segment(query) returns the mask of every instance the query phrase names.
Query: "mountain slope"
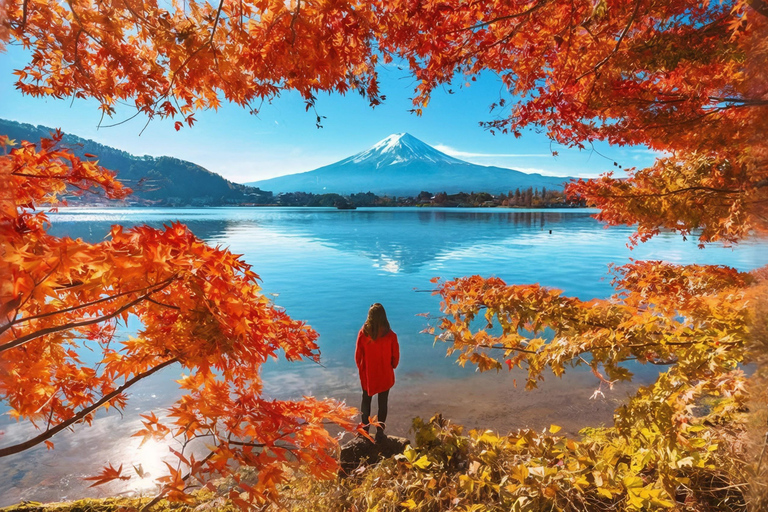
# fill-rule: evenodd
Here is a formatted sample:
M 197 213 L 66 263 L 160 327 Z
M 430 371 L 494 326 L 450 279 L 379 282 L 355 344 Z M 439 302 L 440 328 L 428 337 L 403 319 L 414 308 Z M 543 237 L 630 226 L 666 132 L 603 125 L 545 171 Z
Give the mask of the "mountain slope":
M 367 150 L 330 165 L 312 171 L 253 182 L 245 184 L 278 193 L 299 192 L 348 194 L 362 192 L 372 192 L 379 195 L 416 195 L 422 191 L 455 193 L 462 192 L 473 192 L 506 193 L 517 188 L 525 189 L 529 187 L 560 190 L 570 178 L 529 174 L 509 169 L 477 165 L 454 158 L 439 151 L 407 133 L 402 133 L 389 136 Z
M 219 205 L 255 202 L 271 202 L 271 195 L 250 187 L 228 181 L 219 175 L 191 162 L 171 157 L 135 156 L 123 151 L 66 133 L 63 142 L 68 146 L 81 158 L 85 152 L 98 156 L 99 164 L 106 168 L 117 172 L 117 178 L 135 191 L 127 200 L 131 203 L 166 205 Z M 42 138 L 50 137 L 51 128 L 0 119 L 0 132 L 19 142 L 24 140 L 36 143 Z M 93 200 L 89 196 L 85 200 Z

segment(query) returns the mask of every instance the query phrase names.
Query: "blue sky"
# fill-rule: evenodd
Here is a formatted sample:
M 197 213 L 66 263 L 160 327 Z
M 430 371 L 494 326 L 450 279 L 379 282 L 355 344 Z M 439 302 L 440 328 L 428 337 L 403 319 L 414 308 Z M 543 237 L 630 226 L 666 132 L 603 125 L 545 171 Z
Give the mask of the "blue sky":
M 252 115 L 235 105 L 225 105 L 217 112 L 198 112 L 196 126 L 175 132 L 172 120 L 153 120 L 140 136 L 147 119 L 138 118 L 116 127 L 96 129 L 101 115 L 94 101 L 24 97 L 15 90 L 13 70 L 23 67 L 26 55 L 18 48 L 9 47 L 7 53 L 0 53 L 0 117 L 17 121 L 60 128 L 64 131 L 139 155 L 168 155 L 194 162 L 235 182 L 246 182 L 315 169 L 364 150 L 392 133 L 406 132 L 455 157 L 482 165 L 493 165 L 546 174 L 590 177 L 614 169 L 613 160 L 626 167 L 646 167 L 654 160 L 654 154 L 644 148 L 620 148 L 598 143 L 595 147 L 599 153 L 552 146 L 544 135 L 526 131 L 519 140 L 509 135 L 492 135 L 477 124 L 490 118 L 488 106 L 498 99 L 501 83 L 493 75 L 483 76 L 469 87 L 456 86 L 452 95 L 445 89 L 437 90 L 421 118 L 409 112 L 415 82 L 406 72 L 392 65 L 380 69 L 381 91 L 388 97 L 384 104 L 373 109 L 355 93 L 346 96 L 322 94 L 317 101 L 318 114 L 325 116 L 322 129 L 316 128 L 314 112 L 305 112 L 304 101 L 295 93 L 286 93 L 262 107 L 258 115 Z M 133 115 L 128 108 L 118 111 L 112 122 L 118 122 Z M 556 158 L 550 154 L 553 149 L 560 153 Z

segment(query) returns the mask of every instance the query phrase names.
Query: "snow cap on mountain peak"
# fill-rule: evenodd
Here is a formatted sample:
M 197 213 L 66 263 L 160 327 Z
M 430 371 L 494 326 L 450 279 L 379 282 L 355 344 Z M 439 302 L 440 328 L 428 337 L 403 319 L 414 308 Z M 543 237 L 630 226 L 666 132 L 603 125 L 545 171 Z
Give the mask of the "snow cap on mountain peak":
M 414 161 L 443 162 L 450 163 L 464 163 L 439 151 L 406 132 L 401 133 L 392 134 L 378 142 L 368 149 L 348 159 L 348 162 L 357 164 L 365 162 L 374 164 L 376 168 Z
M 400 145 L 412 146 L 427 145 L 406 132 L 402 133 L 392 134 L 378 142 L 369 149 L 373 150 L 377 150 L 384 152 L 396 151 Z

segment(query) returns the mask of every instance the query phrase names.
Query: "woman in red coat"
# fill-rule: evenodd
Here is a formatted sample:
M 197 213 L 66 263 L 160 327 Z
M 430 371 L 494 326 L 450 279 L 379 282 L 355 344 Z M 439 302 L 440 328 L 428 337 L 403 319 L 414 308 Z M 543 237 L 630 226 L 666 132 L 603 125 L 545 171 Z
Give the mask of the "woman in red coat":
M 396 334 L 391 330 L 383 305 L 376 303 L 370 307 L 367 320 L 358 334 L 356 346 L 355 358 L 358 369 L 363 392 L 361 410 L 363 423 L 367 429 L 370 421 L 371 405 L 373 396 L 378 394 L 378 420 L 382 426 L 377 430 L 376 438 L 385 437 L 383 430 L 388 410 L 388 394 L 395 381 L 394 369 L 399 365 L 399 346 Z

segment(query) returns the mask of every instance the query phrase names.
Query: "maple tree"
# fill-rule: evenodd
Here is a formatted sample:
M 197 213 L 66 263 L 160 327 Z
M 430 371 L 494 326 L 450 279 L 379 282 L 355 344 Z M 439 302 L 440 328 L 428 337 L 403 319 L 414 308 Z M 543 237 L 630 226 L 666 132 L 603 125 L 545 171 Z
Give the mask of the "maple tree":
M 569 369 L 585 365 L 601 382 L 595 395 L 603 395 L 603 386 L 611 388 L 615 382 L 632 380 L 633 372 L 627 361 L 668 367 L 652 384 L 643 386 L 615 412 L 613 426 L 596 430 L 579 443 L 523 462 L 527 466 L 552 465 L 562 459 L 568 472 L 555 478 L 521 480 L 512 496 L 542 497 L 540 485 L 552 485 L 551 501 L 562 506 L 574 486 L 611 502 L 617 494 L 628 510 L 673 506 L 680 487 L 689 484 L 692 470 L 716 470 L 719 445 L 724 443 L 714 425 L 736 421 L 747 402 L 746 377 L 740 366 L 752 344 L 750 300 L 760 300 L 766 289 L 764 276 L 741 273 L 727 267 L 690 265 L 684 266 L 648 260 L 614 268 L 616 294 L 610 298 L 582 301 L 536 285 L 508 285 L 498 278 L 471 277 L 439 283 L 437 292 L 443 297 L 445 317 L 439 322 L 437 339 L 449 342 L 448 354 L 456 353 L 459 364 L 475 364 L 480 371 L 519 367 L 527 371 L 526 388 L 534 388 L 547 370 L 560 377 Z M 531 510 L 542 504 L 530 502 Z
M 734 243 L 753 230 L 765 230 L 768 199 L 768 148 L 762 135 L 768 128 L 765 112 L 768 107 L 768 48 L 765 42 L 768 31 L 765 3 L 761 1 L 700 2 L 635 0 L 558 2 L 545 0 L 501 2 L 415 2 L 403 1 L 381 2 L 381 24 L 387 31 L 380 44 L 385 51 L 406 60 L 420 82 L 414 101 L 419 108 L 427 105 L 432 90 L 462 73 L 470 79 L 483 72 L 496 72 L 508 90 L 492 105 L 497 117 L 483 124 L 491 130 L 520 136 L 525 128 L 543 129 L 554 142 L 587 149 L 593 141 L 602 140 L 618 145 L 640 145 L 664 153 L 651 168 L 633 171 L 623 180 L 611 175 L 571 185 L 570 189 L 601 209 L 598 219 L 613 224 L 639 224 L 635 240 L 645 240 L 663 228 L 676 230 L 686 235 L 696 230 L 701 242 L 720 240 Z
M 381 102 L 375 65 L 396 59 L 406 63 L 418 80 L 414 110 L 419 114 L 435 88 L 464 75 L 469 83 L 481 73 L 496 72 L 506 87 L 486 128 L 519 136 L 524 128 L 543 130 L 557 143 L 585 148 L 598 139 L 621 145 L 641 145 L 663 153 L 651 168 L 571 184 L 569 193 L 601 208 L 597 218 L 610 224 L 637 224 L 636 243 L 668 228 L 707 241 L 735 242 L 766 229 L 768 86 L 768 9 L 762 0 L 703 3 L 686 0 L 492 1 L 334 0 L 175 2 L 166 7 L 153 0 L 7 0 L 1 5 L 0 44 L 14 41 L 31 50 L 30 63 L 16 72 L 21 92 L 35 96 L 96 98 L 104 115 L 115 115 L 117 103 L 128 102 L 138 114 L 174 118 L 177 128 L 195 123 L 194 112 L 229 101 L 253 110 L 285 90 L 297 90 L 313 109 L 318 91 L 357 91 L 375 105 Z M 254 272 L 236 255 L 204 245 L 183 227 L 114 229 L 109 240 L 96 245 L 47 235 L 45 215 L 31 208 L 55 201 L 65 190 L 101 187 L 110 198 L 128 193 L 109 172 L 58 147 L 59 138 L 13 148 L 4 138 L 2 218 L 3 262 L 0 301 L 1 330 L 0 392 L 19 417 L 36 422 L 43 432 L 29 444 L 47 442 L 54 433 L 79 421 L 91 421 L 98 407 L 123 406 L 126 387 L 173 363 L 191 371 L 181 382 L 188 394 L 170 409 L 170 427 L 154 416 L 147 417 L 142 436 L 213 436 L 218 446 L 202 461 L 179 456 L 195 479 L 205 472 L 226 472 L 230 460 L 263 468 L 256 489 L 242 484 L 252 500 L 273 496 L 289 448 L 325 475 L 333 465 L 325 450 L 333 444 L 321 426 L 327 419 L 351 428 L 349 412 L 329 402 L 267 402 L 261 398 L 257 366 L 280 349 L 291 359 L 316 356 L 315 333 L 273 306 L 259 292 Z M 460 362 L 484 369 L 523 366 L 533 387 L 547 366 L 558 376 L 571 366 L 588 365 L 603 383 L 632 378 L 623 361 L 670 365 L 616 413 L 616 423 L 577 444 L 523 435 L 513 446 L 529 446 L 505 470 L 519 477 L 511 502 L 534 509 L 542 500 L 567 508 L 575 490 L 593 506 L 598 502 L 629 509 L 670 506 L 692 468 L 707 470 L 720 449 L 712 424 L 734 419 L 744 400 L 743 376 L 738 370 L 752 342 L 750 304 L 765 298 L 765 273 L 742 274 L 727 268 L 637 262 L 615 269 L 617 293 L 609 299 L 583 302 L 537 286 L 510 286 L 498 280 L 472 277 L 438 284 L 447 316 L 438 327 Z M 114 346 L 115 322 L 135 314 L 144 324 L 137 337 Z M 172 498 L 184 500 L 185 474 L 172 467 L 163 491 Z M 80 361 L 76 348 L 82 343 L 97 344 L 105 356 L 97 369 Z M 122 477 L 121 471 L 109 466 L 96 482 Z M 489 438 L 478 442 L 511 449 L 506 440 Z M 485 484 L 473 477 L 461 484 L 473 489 Z M 496 330 L 478 327 L 481 313 Z M 24 449 L 26 445 L 0 449 L 0 454 Z M 554 464 L 569 470 L 552 475 Z
M 159 419 L 153 412 L 143 417 L 144 428 L 135 434 L 145 439 L 175 439 L 185 448 L 193 448 L 195 440 L 204 440 L 209 453 L 196 459 L 193 453 L 173 450 L 179 462 L 161 479 L 162 495 L 175 500 L 187 500 L 186 488 L 206 482 L 210 475 L 230 474 L 233 462 L 260 468 L 258 483 L 232 488 L 232 501 L 242 504 L 241 491 L 254 501 L 270 497 L 291 466 L 306 465 L 318 476 L 332 475 L 337 465 L 332 455 L 337 440 L 325 430 L 329 421 L 349 430 L 356 428 L 353 411 L 338 403 L 307 398 L 297 402 L 264 399 L 258 367 L 281 351 L 287 360 L 318 359 L 317 334 L 303 322 L 293 320 L 259 292 L 258 277 L 240 257 L 224 249 L 211 247 L 196 238 L 185 226 L 176 223 L 161 230 L 143 226 L 124 231 L 120 226 L 113 227 L 108 239 L 96 244 L 48 235 L 46 214 L 32 208 L 39 203 L 56 203 L 58 195 L 73 188 L 83 193 L 101 188 L 109 198 L 121 198 L 130 192 L 109 172 L 61 147 L 61 132 L 52 139 L 13 147 L 7 137 L 0 140 L 7 153 L 0 161 L 0 174 L 10 196 L 4 198 L 0 229 L 3 244 L 0 291 L 0 392 L 13 417 L 31 422 L 41 433 L 17 444 L 0 446 L 0 458 L 43 444 L 54 449 L 53 436 L 80 423 L 91 423 L 101 408 L 125 409 L 128 388 L 173 364 L 185 373 L 178 382 L 185 394 Z M 131 476 L 109 465 L 95 480 L 97 484 Z M 118 330 L 133 316 L 141 322 L 140 330 L 126 339 Z M 82 357 L 84 347 L 100 354 L 95 365 Z

